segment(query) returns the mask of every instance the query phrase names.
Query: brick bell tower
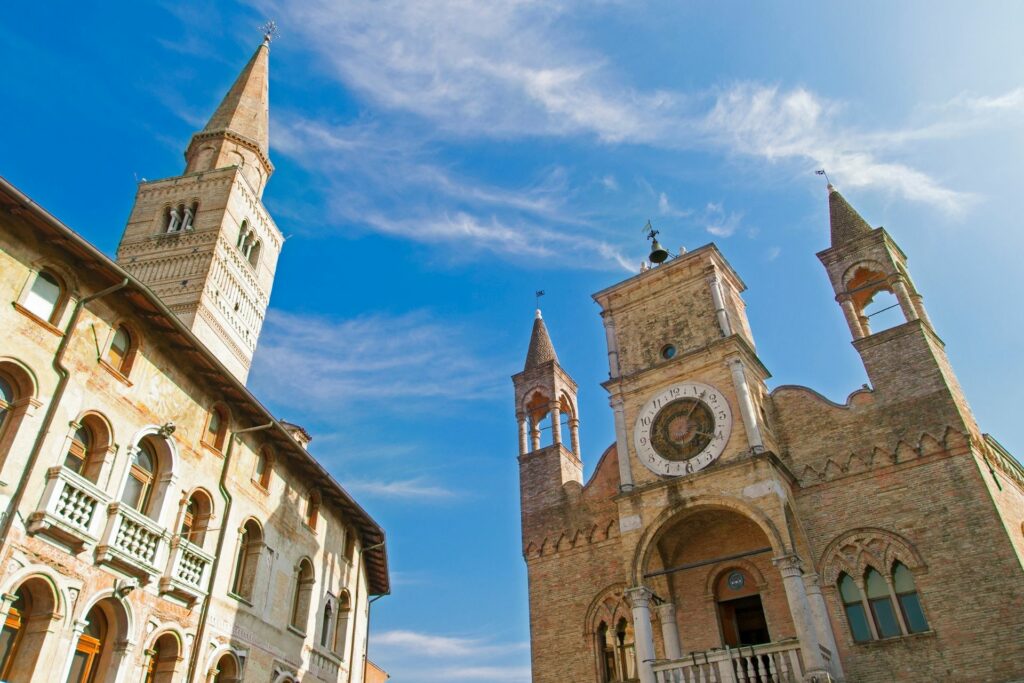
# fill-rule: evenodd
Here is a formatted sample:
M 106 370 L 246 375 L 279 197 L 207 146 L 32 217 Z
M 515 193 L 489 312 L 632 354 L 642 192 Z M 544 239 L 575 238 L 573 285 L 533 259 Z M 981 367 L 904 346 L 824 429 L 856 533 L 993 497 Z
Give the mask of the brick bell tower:
M 541 313 L 538 308 L 535 317 L 529 347 L 523 371 L 513 376 L 519 437 L 521 508 L 524 538 L 528 537 L 528 530 L 540 511 L 557 506 L 563 501 L 563 487 L 572 484 L 582 487 L 582 463 L 580 455 L 577 401 L 577 385 L 560 365 Z M 570 444 L 565 444 L 562 429 L 563 416 L 567 417 Z M 550 421 L 550 443 L 542 445 L 547 440 L 542 422 Z
M 925 310 L 921 296 L 909 275 L 906 255 L 883 227 L 872 228 L 835 188 L 828 184 L 831 239 L 831 247 L 816 254 L 827 272 L 853 337 L 853 344 L 860 355 L 878 400 L 884 403 L 901 404 L 900 411 L 919 411 L 948 424 L 963 424 L 970 433 L 979 435 L 978 428 L 945 352 L 944 344 L 937 334 Z M 904 323 L 873 333 L 865 310 L 877 295 L 886 291 L 894 296 L 903 315 Z
M 151 289 L 240 380 L 246 380 L 266 312 L 283 237 L 261 201 L 263 190 L 274 168 L 268 156 L 269 144 L 268 64 L 270 36 L 265 37 L 203 130 L 194 134 L 185 152 L 186 167 L 183 175 L 139 184 L 135 202 L 117 252 L 118 263 Z

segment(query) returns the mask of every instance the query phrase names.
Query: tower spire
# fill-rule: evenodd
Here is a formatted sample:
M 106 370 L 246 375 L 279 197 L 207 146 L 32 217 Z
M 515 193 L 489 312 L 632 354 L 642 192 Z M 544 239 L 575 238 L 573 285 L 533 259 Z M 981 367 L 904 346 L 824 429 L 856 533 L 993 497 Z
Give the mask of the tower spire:
M 849 242 L 860 236 L 871 233 L 873 229 L 866 221 L 847 201 L 832 184 L 828 184 L 831 237 L 831 243 L 833 247 Z
M 528 370 L 553 360 L 557 363 L 558 358 L 544 322 L 540 308 L 537 308 L 524 370 Z
M 239 75 L 203 129 L 192 137 L 185 155 L 187 161 L 186 174 L 201 172 L 238 165 L 257 195 L 261 195 L 265 184 L 274 168 L 269 158 L 269 39 L 265 37 Z

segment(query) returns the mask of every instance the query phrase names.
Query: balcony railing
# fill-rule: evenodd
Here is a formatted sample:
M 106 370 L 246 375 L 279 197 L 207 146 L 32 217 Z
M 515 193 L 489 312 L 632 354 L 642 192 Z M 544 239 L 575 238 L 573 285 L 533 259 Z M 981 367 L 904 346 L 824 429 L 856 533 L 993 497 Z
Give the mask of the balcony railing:
M 39 510 L 31 514 L 28 521 L 28 532 L 44 534 L 66 544 L 76 552 L 98 543 L 104 508 L 109 500 L 108 496 L 90 481 L 68 469 L 58 466 L 47 470 L 46 483 Z
M 796 638 L 772 643 L 691 653 L 682 659 L 656 662 L 653 667 L 657 683 L 800 683 L 803 679 L 803 665 L 800 653 L 800 643 Z
M 108 520 L 101 542 L 97 547 L 96 556 L 97 562 L 113 565 L 132 575 L 136 576 L 145 583 L 161 572 L 157 567 L 163 565 L 164 543 L 166 531 L 154 521 L 124 503 L 114 502 L 107 507 Z
M 186 540 L 181 536 L 175 536 L 170 543 L 170 551 L 165 573 L 160 581 L 160 592 L 174 595 L 191 603 L 207 595 L 212 564 L 214 557 L 200 547 Z

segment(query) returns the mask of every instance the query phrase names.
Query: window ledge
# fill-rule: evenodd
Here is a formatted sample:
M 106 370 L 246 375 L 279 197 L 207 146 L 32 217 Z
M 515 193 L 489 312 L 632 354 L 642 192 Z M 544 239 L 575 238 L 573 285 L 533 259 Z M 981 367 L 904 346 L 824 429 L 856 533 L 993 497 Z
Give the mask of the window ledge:
M 122 373 L 111 365 L 103 358 L 99 358 L 98 361 L 103 368 L 116 379 L 129 387 L 133 386 L 133 383 Z
M 222 450 L 213 445 L 209 444 L 204 441 L 201 441 L 201 445 L 203 449 L 210 452 L 214 455 L 223 459 L 224 455 Z
M 64 336 L 64 332 L 51 323 L 41 318 L 18 303 L 16 302 L 12 302 L 13 307 L 20 313 L 59 338 Z
M 891 644 L 910 641 L 917 639 L 936 637 L 936 633 L 933 629 L 928 631 L 906 634 L 862 642 L 855 642 L 854 645 L 870 649 L 873 648 L 884 647 Z
M 303 520 L 303 526 L 304 526 L 306 530 L 315 535 L 317 534 L 317 530 L 315 526 L 309 524 L 307 520 Z
M 269 495 L 269 490 L 258 481 L 254 479 L 251 479 L 251 482 L 256 489 L 261 493 L 265 495 Z
M 339 666 L 343 665 L 343 660 L 340 655 L 339 655 L 329 648 L 318 644 L 313 647 L 314 652 L 324 657 L 335 664 Z
M 303 640 L 306 636 L 306 633 L 290 624 L 289 624 L 287 628 L 290 632 L 303 638 Z
M 228 591 L 227 595 L 237 601 L 247 606 L 252 607 L 253 603 L 246 598 L 232 591 Z

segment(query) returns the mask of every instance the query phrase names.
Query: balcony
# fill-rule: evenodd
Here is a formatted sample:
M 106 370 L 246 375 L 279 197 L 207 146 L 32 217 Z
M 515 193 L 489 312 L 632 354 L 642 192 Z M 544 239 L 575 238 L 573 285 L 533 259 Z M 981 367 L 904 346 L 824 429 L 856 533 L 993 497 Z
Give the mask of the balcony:
M 208 592 L 213 556 L 181 536 L 175 536 L 170 543 L 170 551 L 165 573 L 160 580 L 159 588 L 161 593 L 173 595 L 191 604 L 205 596 Z
M 804 680 L 804 670 L 799 641 L 795 638 L 772 643 L 691 653 L 682 659 L 655 662 L 652 666 L 657 683 L 799 683 Z M 822 655 L 831 670 L 831 653 L 822 647 Z
M 58 466 L 48 469 L 46 475 L 46 485 L 39 509 L 29 516 L 28 529 L 29 533 L 46 535 L 68 546 L 77 553 L 98 543 L 104 508 L 109 500 L 108 496 L 87 479 L 66 468 Z
M 114 502 L 107 507 L 107 524 L 101 541 L 96 550 L 96 561 L 114 566 L 146 583 L 161 572 L 157 567 L 163 564 L 166 531 L 154 521 L 124 503 Z

